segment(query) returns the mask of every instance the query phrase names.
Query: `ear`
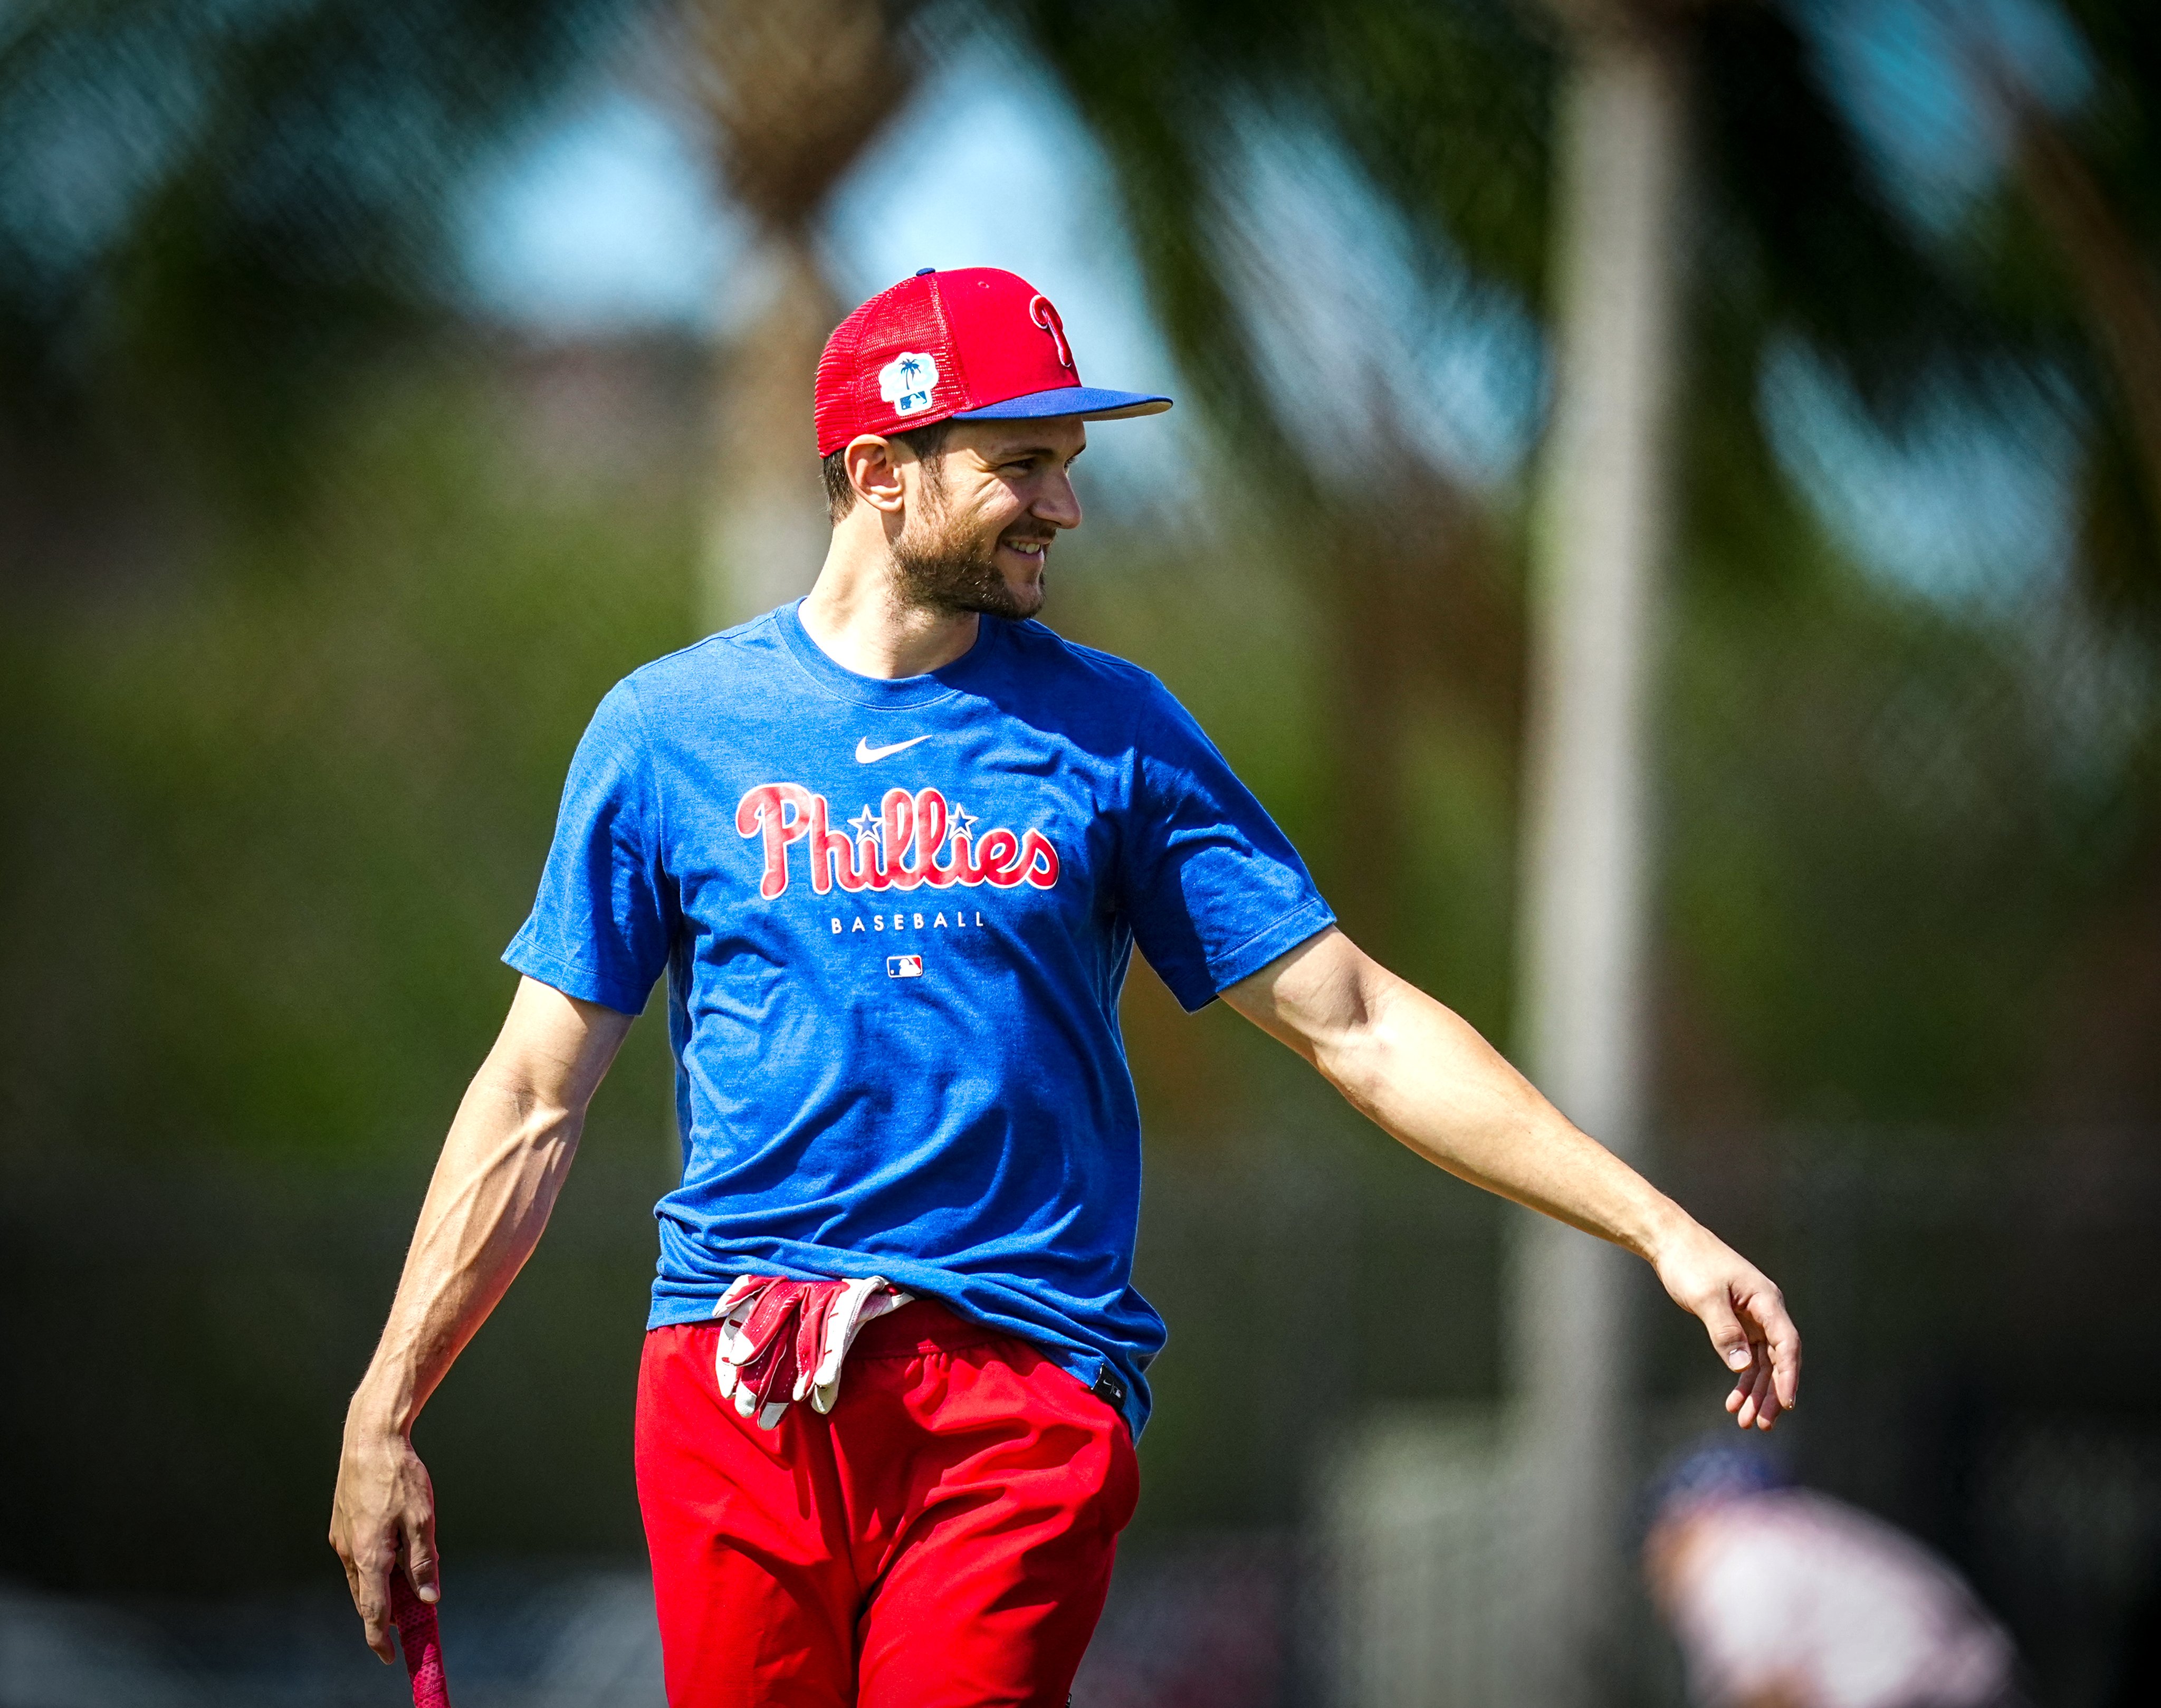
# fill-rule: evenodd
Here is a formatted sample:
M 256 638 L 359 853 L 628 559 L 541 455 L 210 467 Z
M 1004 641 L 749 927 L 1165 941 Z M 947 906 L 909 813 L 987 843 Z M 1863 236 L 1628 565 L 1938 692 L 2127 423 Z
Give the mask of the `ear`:
M 862 435 L 850 442 L 844 451 L 844 466 L 858 500 L 890 516 L 898 516 L 904 508 L 905 496 L 899 464 L 909 459 L 906 448 L 876 435 Z

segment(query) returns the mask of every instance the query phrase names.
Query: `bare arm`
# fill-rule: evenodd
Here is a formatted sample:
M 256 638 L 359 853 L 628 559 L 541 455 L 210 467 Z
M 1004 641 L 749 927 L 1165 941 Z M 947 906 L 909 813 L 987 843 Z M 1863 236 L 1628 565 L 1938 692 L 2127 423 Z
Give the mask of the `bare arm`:
M 1797 1400 L 1800 1341 L 1776 1286 L 1616 1156 L 1574 1126 L 1470 1026 L 1443 1005 L 1374 962 L 1339 931 L 1327 930 L 1223 993 L 1231 1006 L 1307 1059 L 1356 1107 L 1403 1144 L 1459 1177 L 1627 1248 L 1650 1262 L 1671 1298 L 1700 1319 L 1720 1355 L 1738 1379 L 1726 1405 L 1742 1427 L 1768 1428 Z
M 369 1646 L 387 1663 L 394 1657 L 388 1634 L 388 1575 L 403 1546 L 407 1573 L 424 1600 L 437 1596 L 432 1487 L 409 1438 L 420 1409 L 534 1250 L 575 1154 L 588 1104 L 632 1023 L 630 1016 L 570 997 L 529 978 L 521 982 L 500 1035 L 465 1095 L 441 1151 L 379 1345 L 348 1409 L 329 1540 L 341 1557 Z

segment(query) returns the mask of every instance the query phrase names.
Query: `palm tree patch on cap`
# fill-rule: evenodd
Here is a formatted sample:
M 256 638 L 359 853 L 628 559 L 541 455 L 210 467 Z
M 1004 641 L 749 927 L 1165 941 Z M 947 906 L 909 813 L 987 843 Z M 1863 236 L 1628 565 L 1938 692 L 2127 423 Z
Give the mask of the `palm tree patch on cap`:
M 905 417 L 930 408 L 932 391 L 940 378 L 936 363 L 929 353 L 902 351 L 878 372 L 881 397 L 893 405 L 896 414 Z

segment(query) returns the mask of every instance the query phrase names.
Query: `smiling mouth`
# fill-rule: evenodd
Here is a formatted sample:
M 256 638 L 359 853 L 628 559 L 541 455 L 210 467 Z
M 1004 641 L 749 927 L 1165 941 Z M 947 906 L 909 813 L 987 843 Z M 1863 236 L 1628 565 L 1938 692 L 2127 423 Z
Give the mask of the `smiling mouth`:
M 1042 560 L 1046 558 L 1051 541 L 1049 538 L 1023 540 L 1007 539 L 1000 542 L 1004 548 L 1018 555 Z

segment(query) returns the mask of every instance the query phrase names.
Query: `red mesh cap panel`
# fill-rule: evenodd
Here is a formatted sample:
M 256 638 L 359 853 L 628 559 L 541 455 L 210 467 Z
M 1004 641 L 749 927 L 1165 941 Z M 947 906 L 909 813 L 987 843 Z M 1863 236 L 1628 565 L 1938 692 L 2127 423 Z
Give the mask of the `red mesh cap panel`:
M 862 433 L 888 434 L 932 424 L 971 405 L 963 362 L 949 331 L 934 274 L 911 278 L 871 299 L 846 317 L 828 341 L 820 363 L 815 386 L 814 415 L 820 456 L 829 455 Z

